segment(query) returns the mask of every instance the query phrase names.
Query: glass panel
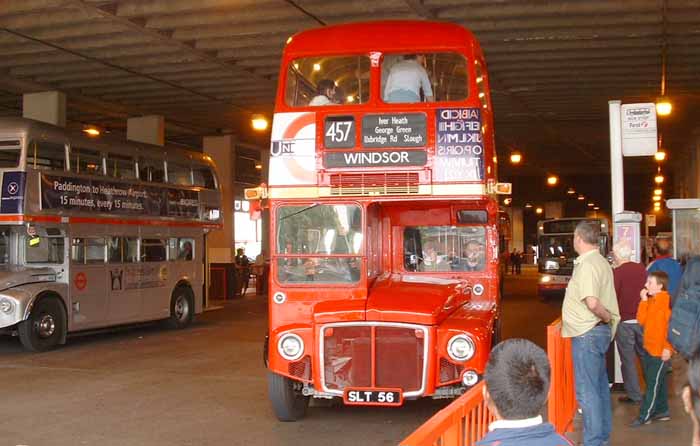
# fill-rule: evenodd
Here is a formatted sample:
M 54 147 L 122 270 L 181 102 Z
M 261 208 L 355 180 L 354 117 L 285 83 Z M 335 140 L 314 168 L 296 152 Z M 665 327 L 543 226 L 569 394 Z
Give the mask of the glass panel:
M 177 238 L 172 238 L 168 239 L 168 257 L 171 261 L 179 259 L 178 258 L 178 247 Z
M 158 262 L 167 260 L 166 250 L 167 244 L 165 240 L 157 239 L 143 239 L 141 245 L 141 257 L 143 262 Z
M 190 261 L 194 259 L 194 239 L 188 238 L 180 238 L 178 241 L 178 260 Z
M 107 239 L 108 255 L 108 263 L 122 263 L 123 239 L 120 237 L 110 237 Z
M 548 236 L 544 236 L 541 241 L 540 247 L 541 257 L 558 257 L 573 258 L 578 257 L 573 246 L 573 234 L 568 235 Z
M 0 141 L 0 168 L 13 168 L 19 166 L 21 151 L 20 140 L 7 140 L 5 141 Z
M 105 240 L 102 238 L 73 238 L 71 246 L 71 260 L 76 263 L 84 264 L 99 263 L 104 263 L 104 256 Z
M 168 162 L 168 182 L 172 184 L 181 185 L 192 185 L 192 181 L 191 172 L 189 167 L 178 163 Z
M 213 173 L 210 168 L 206 167 L 193 167 L 194 185 L 196 186 L 203 187 L 207 189 L 215 189 L 215 182 Z
M 11 233 L 9 228 L 0 230 L 0 264 L 5 264 L 9 263 L 9 257 L 10 241 Z
M 354 283 L 359 281 L 360 275 L 361 257 L 308 257 L 306 258 L 278 258 L 277 263 L 279 281 L 283 283 Z
M 123 238 L 124 248 L 124 252 L 123 263 L 136 263 L 138 260 L 138 238 Z
M 474 223 L 487 224 L 488 220 L 487 212 L 479 210 L 461 210 L 457 212 L 457 219 L 459 223 L 466 224 L 476 224 Z
M 285 206 L 279 208 L 277 218 L 278 224 L 277 247 L 279 254 L 287 253 L 320 255 L 339 254 L 360 254 L 362 247 L 361 207 L 354 205 L 319 205 L 315 204 L 308 206 Z
M 409 271 L 423 272 L 432 271 L 482 271 L 485 267 L 486 249 L 485 228 L 480 226 L 468 227 L 433 226 L 423 226 L 419 227 L 405 227 L 404 232 L 404 268 Z
M 162 160 L 158 160 L 143 158 L 139 158 L 139 176 L 142 181 L 154 182 L 158 182 L 160 183 L 164 182 L 164 163 Z
M 481 63 L 477 60 L 475 60 L 476 81 L 478 92 L 478 96 L 483 108 L 488 108 L 488 100 L 486 90 L 486 83 L 484 78 L 484 74 Z
M 102 160 L 102 154 L 98 151 L 89 149 L 77 148 L 71 148 L 71 171 L 77 173 L 96 175 L 103 175 Z
M 391 103 L 405 103 L 441 101 L 461 101 L 468 98 L 468 91 L 467 62 L 463 55 L 456 53 L 399 54 L 387 54 L 383 57 L 382 64 L 381 86 L 383 101 Z
M 55 170 L 65 170 L 65 146 L 61 144 L 43 141 L 32 141 L 29 145 L 27 152 L 27 159 L 26 163 L 27 167 L 38 169 Z
M 136 179 L 135 165 L 133 157 L 112 154 L 108 154 L 106 162 L 108 176 L 121 179 Z
M 41 237 L 39 243 L 34 245 L 30 245 L 28 236 L 25 240 L 26 251 L 25 258 L 27 263 L 62 263 L 64 256 L 64 237 Z
M 363 55 L 355 56 L 337 56 L 307 57 L 294 60 L 288 68 L 285 96 L 288 105 L 296 107 L 366 103 L 369 98 L 369 84 L 370 62 L 368 57 Z

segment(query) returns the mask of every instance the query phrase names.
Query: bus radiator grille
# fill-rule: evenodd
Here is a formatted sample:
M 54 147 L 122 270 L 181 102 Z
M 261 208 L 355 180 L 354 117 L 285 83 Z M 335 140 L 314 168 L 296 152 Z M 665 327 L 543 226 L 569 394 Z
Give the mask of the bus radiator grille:
M 419 176 L 417 172 L 390 172 L 386 173 L 363 173 L 341 174 L 332 174 L 330 177 L 330 183 L 331 195 L 345 196 L 352 195 L 397 195 L 418 194 L 419 190 Z
M 443 384 L 458 381 L 461 379 L 461 373 L 465 366 L 453 363 L 445 358 L 440 358 L 440 383 Z
M 324 382 L 327 389 L 341 391 L 348 387 L 400 388 L 405 392 L 417 391 L 421 389 L 424 366 L 424 342 L 422 331 L 407 327 L 375 326 L 344 326 L 329 328 L 324 339 Z M 374 344 L 374 358 L 372 354 L 372 344 Z
M 290 375 L 298 378 L 304 380 L 309 381 L 311 378 L 311 359 L 308 355 L 301 359 L 301 360 L 289 363 L 288 367 L 288 371 Z

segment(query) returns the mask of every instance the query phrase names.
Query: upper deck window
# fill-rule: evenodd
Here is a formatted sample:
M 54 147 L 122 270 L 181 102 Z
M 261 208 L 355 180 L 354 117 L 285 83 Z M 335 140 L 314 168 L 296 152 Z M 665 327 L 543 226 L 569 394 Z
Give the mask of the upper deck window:
M 208 167 L 193 167 L 193 173 L 194 185 L 199 187 L 203 187 L 206 189 L 216 189 L 216 184 L 212 170 Z
M 26 163 L 27 167 L 36 169 L 51 170 L 65 170 L 66 161 L 66 148 L 64 144 L 45 141 L 31 141 L 27 151 Z
M 16 168 L 19 164 L 21 151 L 20 140 L 0 140 L 0 168 Z
M 454 101 L 461 101 L 468 98 L 468 87 L 467 62 L 464 56 L 458 53 L 442 53 L 415 53 L 411 54 L 401 53 L 385 54 L 382 61 L 381 73 L 381 88 L 383 101 L 390 103 L 441 102 Z
M 172 162 L 168 162 L 167 166 L 168 172 L 168 182 L 172 184 L 181 185 L 192 185 L 192 177 L 190 167 L 185 165 Z
M 285 95 L 286 104 L 293 107 L 315 106 L 366 103 L 369 98 L 369 84 L 370 64 L 369 57 L 365 55 L 356 55 L 354 56 L 338 56 L 310 57 L 295 59 L 288 68 Z
M 154 182 L 160 183 L 164 182 L 165 173 L 163 160 L 159 160 L 144 158 L 139 158 L 138 167 L 139 165 L 139 177 L 141 181 Z
M 108 154 L 106 159 L 108 176 L 121 179 L 135 179 L 136 175 L 134 159 L 128 156 L 113 154 Z
M 90 149 L 78 148 L 71 147 L 71 172 L 94 175 L 104 175 L 102 154 L 98 151 Z

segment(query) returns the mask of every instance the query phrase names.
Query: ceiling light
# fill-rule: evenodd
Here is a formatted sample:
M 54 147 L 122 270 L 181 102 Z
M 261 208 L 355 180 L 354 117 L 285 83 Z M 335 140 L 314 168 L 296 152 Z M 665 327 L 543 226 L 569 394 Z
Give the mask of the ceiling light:
M 508 197 L 510 198 L 505 198 L 504 200 L 504 204 L 506 205 L 510 205 L 512 202 L 512 198 Z
M 554 186 L 558 184 L 559 178 L 555 175 L 550 175 L 547 179 L 547 184 L 551 186 Z
M 598 210 L 600 210 L 600 207 L 598 206 L 594 206 L 594 208 L 593 209 L 597 211 Z
M 585 196 L 584 195 L 580 195 L 576 198 L 580 201 L 584 201 L 585 200 Z
M 537 207 L 535 211 L 536 213 L 537 214 L 542 214 L 543 212 L 543 208 L 539 207 L 538 208 Z
M 596 205 L 592 202 L 590 202 L 586 205 L 589 207 L 593 207 Z
M 91 136 L 95 137 L 100 135 L 101 134 L 100 130 L 94 127 L 88 127 L 84 129 L 83 128 L 83 132 L 90 136 Z
M 660 184 L 662 184 L 664 181 L 664 176 L 660 173 L 658 173 L 655 177 L 654 179 L 655 183 Z
M 262 168 L 262 164 L 258 163 L 256 163 L 255 168 L 259 170 L 263 169 Z
M 320 71 L 321 69 L 321 65 L 318 63 L 314 63 L 313 66 L 313 70 L 316 71 Z
M 346 101 L 349 103 L 353 103 L 355 101 L 355 97 L 353 95 L 349 95 L 346 97 Z
M 661 196 L 656 195 L 652 197 L 652 199 L 654 202 L 658 202 L 661 201 Z
M 570 188 L 567 190 L 567 194 L 570 195 L 574 195 L 576 192 L 574 188 Z
M 662 116 L 666 116 L 671 114 L 672 110 L 672 105 L 670 101 L 667 97 L 664 96 L 657 99 L 656 105 L 656 109 L 657 115 Z
M 520 164 L 522 160 L 522 155 L 518 152 L 512 152 L 510 156 L 510 162 L 515 165 Z
M 662 150 L 658 150 L 655 154 L 654 156 L 656 161 L 664 161 L 666 158 L 666 152 Z
M 663 190 L 660 188 L 658 188 L 654 190 L 654 195 L 660 196 L 661 194 L 662 196 Z
M 533 207 L 532 204 L 528 203 L 526 203 L 525 206 L 525 208 L 529 208 L 528 209 Z
M 267 129 L 269 124 L 268 120 L 267 119 L 264 115 L 257 114 L 252 116 L 251 121 L 252 126 L 254 130 L 259 131 L 263 131 Z

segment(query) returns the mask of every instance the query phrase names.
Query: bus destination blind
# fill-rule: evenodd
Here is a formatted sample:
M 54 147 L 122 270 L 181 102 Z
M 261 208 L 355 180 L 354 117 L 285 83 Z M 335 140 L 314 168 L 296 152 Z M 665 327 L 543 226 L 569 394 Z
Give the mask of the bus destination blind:
M 98 179 L 73 178 L 46 174 L 41 174 L 41 201 L 42 209 L 70 210 L 83 212 L 162 217 L 176 217 L 197 218 L 199 214 L 199 201 L 198 192 L 190 190 L 119 183 Z
M 481 116 L 479 108 L 451 108 L 436 110 L 436 152 L 433 173 L 433 179 L 440 182 L 459 181 L 480 181 L 484 179 L 483 138 L 481 128 Z
M 417 147 L 425 147 L 427 143 L 426 120 L 426 115 L 423 113 L 399 113 L 395 114 L 375 114 L 365 115 L 362 120 L 362 147 L 369 148 Z

